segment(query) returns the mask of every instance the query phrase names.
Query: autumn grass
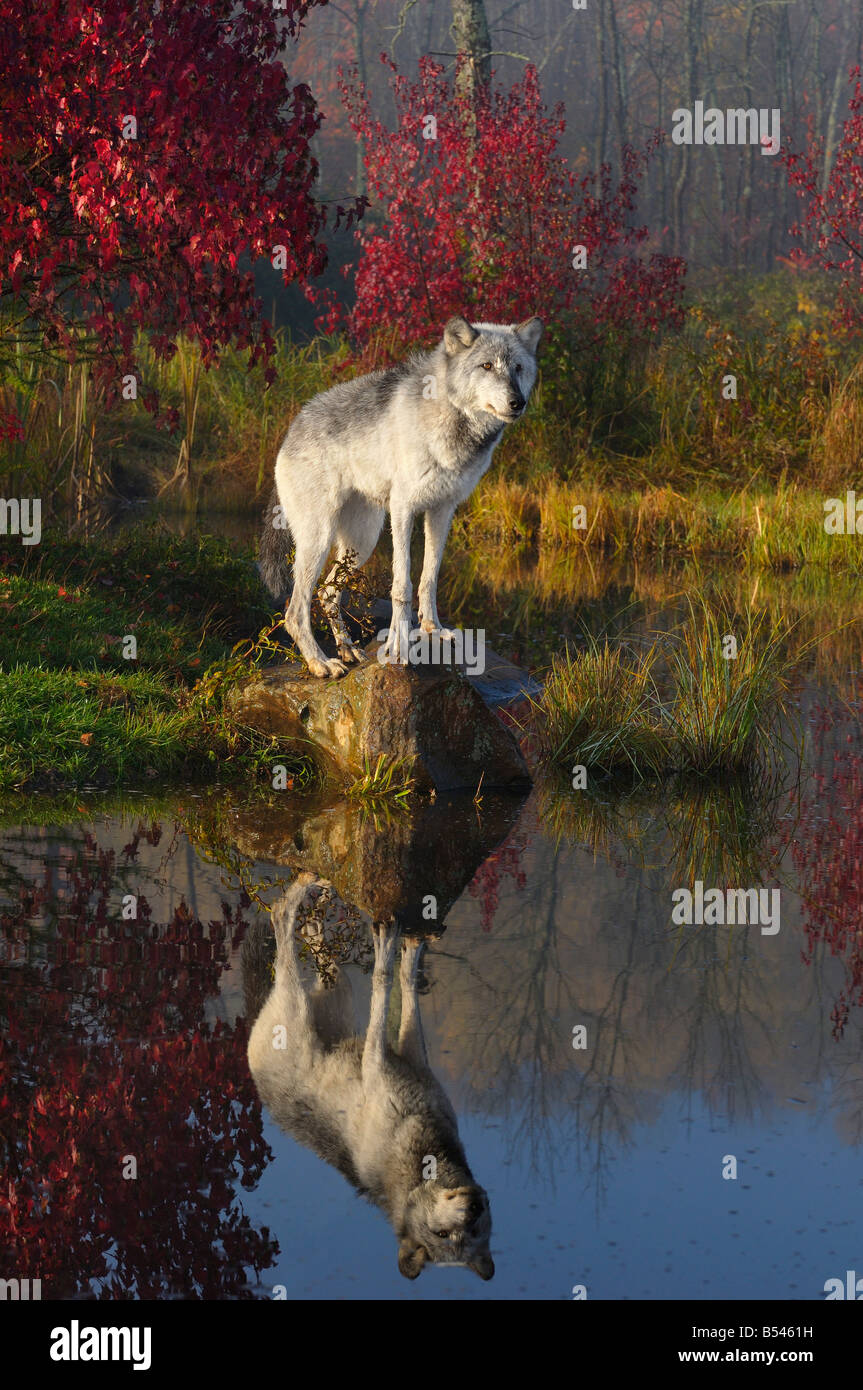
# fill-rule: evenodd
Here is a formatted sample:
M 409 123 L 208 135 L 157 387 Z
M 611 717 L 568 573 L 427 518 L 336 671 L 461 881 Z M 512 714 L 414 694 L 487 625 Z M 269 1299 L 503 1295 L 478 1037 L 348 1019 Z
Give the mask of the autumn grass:
M 559 765 L 581 765 L 598 773 L 611 773 L 626 769 L 642 776 L 661 771 L 665 751 L 656 713 L 658 703 L 652 671 L 659 651 L 654 647 L 643 653 L 588 637 L 586 648 L 576 656 L 568 650 L 553 663 L 541 696 L 531 701 L 539 724 L 539 737 L 544 758 Z
M 715 607 L 704 597 L 691 603 L 688 617 L 674 633 L 664 634 L 642 650 L 588 635 L 582 651 L 568 649 L 553 661 L 541 695 L 531 699 L 531 725 L 543 763 L 576 771 L 578 767 L 604 776 L 624 772 L 640 780 L 686 775 L 702 778 L 750 778 L 773 771 L 781 762 L 791 715 L 791 675 L 806 651 L 789 654 L 789 633 L 782 625 L 771 627 L 764 612 L 736 615 L 720 599 Z
M 319 338 L 308 344 L 296 345 L 282 332 L 276 335 L 276 382 L 267 387 L 262 367 L 249 367 L 247 352 L 225 349 L 217 369 L 202 371 L 198 346 L 181 338 L 174 358 L 158 362 L 146 338 L 139 337 L 135 351 L 141 377 L 157 390 L 163 412 L 177 411 L 180 420 L 175 430 L 153 418 L 138 397 L 106 409 L 104 397 L 94 390 L 86 362 L 58 371 L 55 362 L 21 357 L 20 370 L 8 365 L 0 381 L 0 407 L 22 421 L 23 440 L 0 440 L 0 483 L 3 495 L 37 495 L 73 512 L 111 496 L 163 496 L 169 500 L 245 507 L 256 492 L 269 491 L 275 454 L 288 424 L 304 402 L 340 379 L 349 348 L 342 340 Z M 190 485 L 185 495 L 179 489 L 184 479 Z
M 254 664 L 248 635 L 272 619 L 250 559 L 211 537 L 185 540 L 142 529 L 135 536 L 89 542 L 45 536 L 39 546 L 4 552 L 0 576 L 0 793 L 43 786 L 54 789 L 193 777 L 223 781 L 238 777 L 267 778 L 273 761 L 288 763 L 295 787 L 315 785 L 318 777 L 305 750 L 239 727 L 231 718 L 224 695 L 230 678 L 237 678 L 239 656 L 231 651 L 239 640 L 249 652 L 248 669 Z
M 720 774 L 739 775 L 773 759 L 773 742 L 781 722 L 789 717 L 790 677 L 795 663 L 787 655 L 787 632 L 770 626 L 765 611 L 755 614 L 750 610 L 736 623 L 732 613 L 721 605 L 718 612 L 704 600 L 690 606 L 690 613 L 668 655 L 672 688 L 669 716 L 679 769 L 707 776 Z
M 461 543 L 484 541 L 495 546 L 526 544 L 542 550 L 585 551 L 608 555 L 701 557 L 716 556 L 742 561 L 752 570 L 792 571 L 810 565 L 856 573 L 863 571 L 863 546 L 858 535 L 830 535 L 824 530 L 825 504 L 831 492 L 780 482 L 771 489 L 755 486 L 723 490 L 702 486 L 683 494 L 669 484 L 606 488 L 582 481 L 564 482 L 551 476 L 541 480 L 534 490 L 496 471 L 485 478 L 455 518 L 454 535 Z

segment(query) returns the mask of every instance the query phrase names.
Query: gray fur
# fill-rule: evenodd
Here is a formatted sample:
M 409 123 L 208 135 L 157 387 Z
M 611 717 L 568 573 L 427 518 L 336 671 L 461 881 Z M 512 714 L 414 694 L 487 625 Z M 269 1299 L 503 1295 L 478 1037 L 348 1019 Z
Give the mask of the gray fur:
M 325 562 L 334 549 L 337 564 L 350 550 L 361 567 L 372 553 L 388 512 L 393 534 L 393 611 L 385 654 L 389 661 L 407 663 L 413 591 L 410 576 L 410 537 L 415 516 L 425 513 L 425 555 L 418 593 L 420 626 L 427 632 L 450 636 L 441 626 L 436 607 L 437 580 L 445 543 L 456 506 L 467 498 L 489 466 L 505 425 L 521 417 L 537 377 L 536 353 L 543 327 L 536 317 L 520 325 L 469 324 L 461 317 L 448 322 L 441 342 L 431 351 L 414 354 L 402 365 L 339 384 L 309 401 L 294 419 L 276 458 L 274 496 L 270 500 L 260 544 L 260 571 L 265 584 L 280 602 L 288 591 L 287 557 L 291 536 L 296 550 L 291 597 L 284 624 L 315 676 L 339 675 L 363 656 L 346 635 L 332 570 L 324 589 L 324 606 L 337 643 L 339 659 L 328 659 L 313 638 L 310 615 L 311 599 Z
M 349 977 L 336 969 L 333 987 L 306 991 L 300 978 L 296 949 L 297 917 L 326 885 L 308 873 L 288 890 L 271 915 L 277 942 L 274 985 L 252 1028 L 248 1048 L 249 1067 L 264 1105 L 282 1128 L 336 1169 L 389 1219 L 398 1241 L 398 1267 L 405 1277 L 415 1279 L 427 1263 L 466 1266 L 487 1281 L 495 1271 L 489 1248 L 491 1219 L 487 1193 L 475 1183 L 459 1138 L 456 1118 L 446 1094 L 429 1068 L 418 1005 L 418 975 L 426 942 L 413 938 L 404 939 L 400 965 L 401 1019 L 396 1048 L 387 1043 L 387 1021 L 399 929 L 375 925 L 375 960 L 369 1023 L 365 1038 L 356 1037 Z M 427 1177 L 428 1157 L 437 1161 L 436 1178 Z M 276 1036 L 287 1045 L 273 1046 Z

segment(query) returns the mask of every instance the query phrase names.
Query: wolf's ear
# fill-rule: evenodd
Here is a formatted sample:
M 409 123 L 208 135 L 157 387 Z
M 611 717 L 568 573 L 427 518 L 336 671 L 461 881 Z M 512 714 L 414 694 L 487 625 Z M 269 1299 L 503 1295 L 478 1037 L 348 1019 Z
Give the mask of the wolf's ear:
M 400 1243 L 398 1253 L 398 1267 L 400 1272 L 404 1277 L 413 1280 L 418 1277 L 427 1261 L 428 1255 L 424 1247 L 406 1237 Z
M 443 340 L 447 354 L 452 355 L 464 349 L 469 348 L 479 335 L 476 331 L 463 317 L 457 316 L 450 319 L 444 329 Z
M 475 1272 L 479 1277 L 485 1281 L 489 1281 L 493 1278 L 495 1271 L 493 1260 L 489 1253 L 485 1252 L 478 1255 L 473 1259 L 468 1262 L 468 1268 Z
M 516 335 L 532 354 L 535 354 L 543 333 L 543 325 L 540 319 L 535 316 L 514 327 L 514 331 Z

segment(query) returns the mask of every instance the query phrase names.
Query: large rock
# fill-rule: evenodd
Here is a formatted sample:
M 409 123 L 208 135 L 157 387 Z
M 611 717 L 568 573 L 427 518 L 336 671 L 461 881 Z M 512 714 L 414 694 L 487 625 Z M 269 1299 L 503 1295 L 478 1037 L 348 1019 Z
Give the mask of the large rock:
M 452 665 L 380 665 L 376 640 L 366 646 L 366 660 L 338 679 L 324 680 L 310 676 L 303 662 L 294 662 L 269 668 L 233 693 L 233 715 L 242 723 L 266 733 L 309 740 L 332 778 L 343 783 L 361 775 L 384 754 L 387 759 L 412 759 L 416 788 L 420 791 L 476 790 L 481 778 L 483 789 L 511 789 L 530 784 L 529 773 L 515 738 L 490 709 L 472 681 Z M 512 675 L 528 677 L 507 666 L 510 687 L 519 688 Z

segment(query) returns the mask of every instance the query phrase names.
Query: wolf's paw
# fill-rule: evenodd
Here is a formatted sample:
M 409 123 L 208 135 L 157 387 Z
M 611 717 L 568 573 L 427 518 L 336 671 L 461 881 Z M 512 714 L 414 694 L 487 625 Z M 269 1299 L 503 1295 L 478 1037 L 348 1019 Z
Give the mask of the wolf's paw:
M 354 643 L 348 641 L 339 644 L 337 648 L 339 658 L 344 663 L 348 664 L 352 663 L 361 664 L 365 659 L 365 655 L 361 648 L 357 647 Z
M 408 623 L 400 622 L 390 627 L 383 649 L 381 658 L 384 663 L 407 665 L 409 661 L 409 650 L 410 628 Z
M 457 636 L 457 632 L 451 629 L 442 627 L 437 623 L 430 620 L 425 620 L 421 622 L 421 628 L 424 633 L 431 635 L 438 635 L 441 641 L 454 642 Z
M 444 933 L 442 932 L 424 932 L 421 934 L 411 934 L 402 936 L 402 950 L 403 954 L 412 949 L 416 949 L 425 948 L 428 944 L 439 942 L 443 937 Z
M 340 660 L 327 658 L 319 659 L 313 658 L 307 661 L 308 669 L 313 676 L 322 678 L 342 676 L 346 673 L 346 665 Z

